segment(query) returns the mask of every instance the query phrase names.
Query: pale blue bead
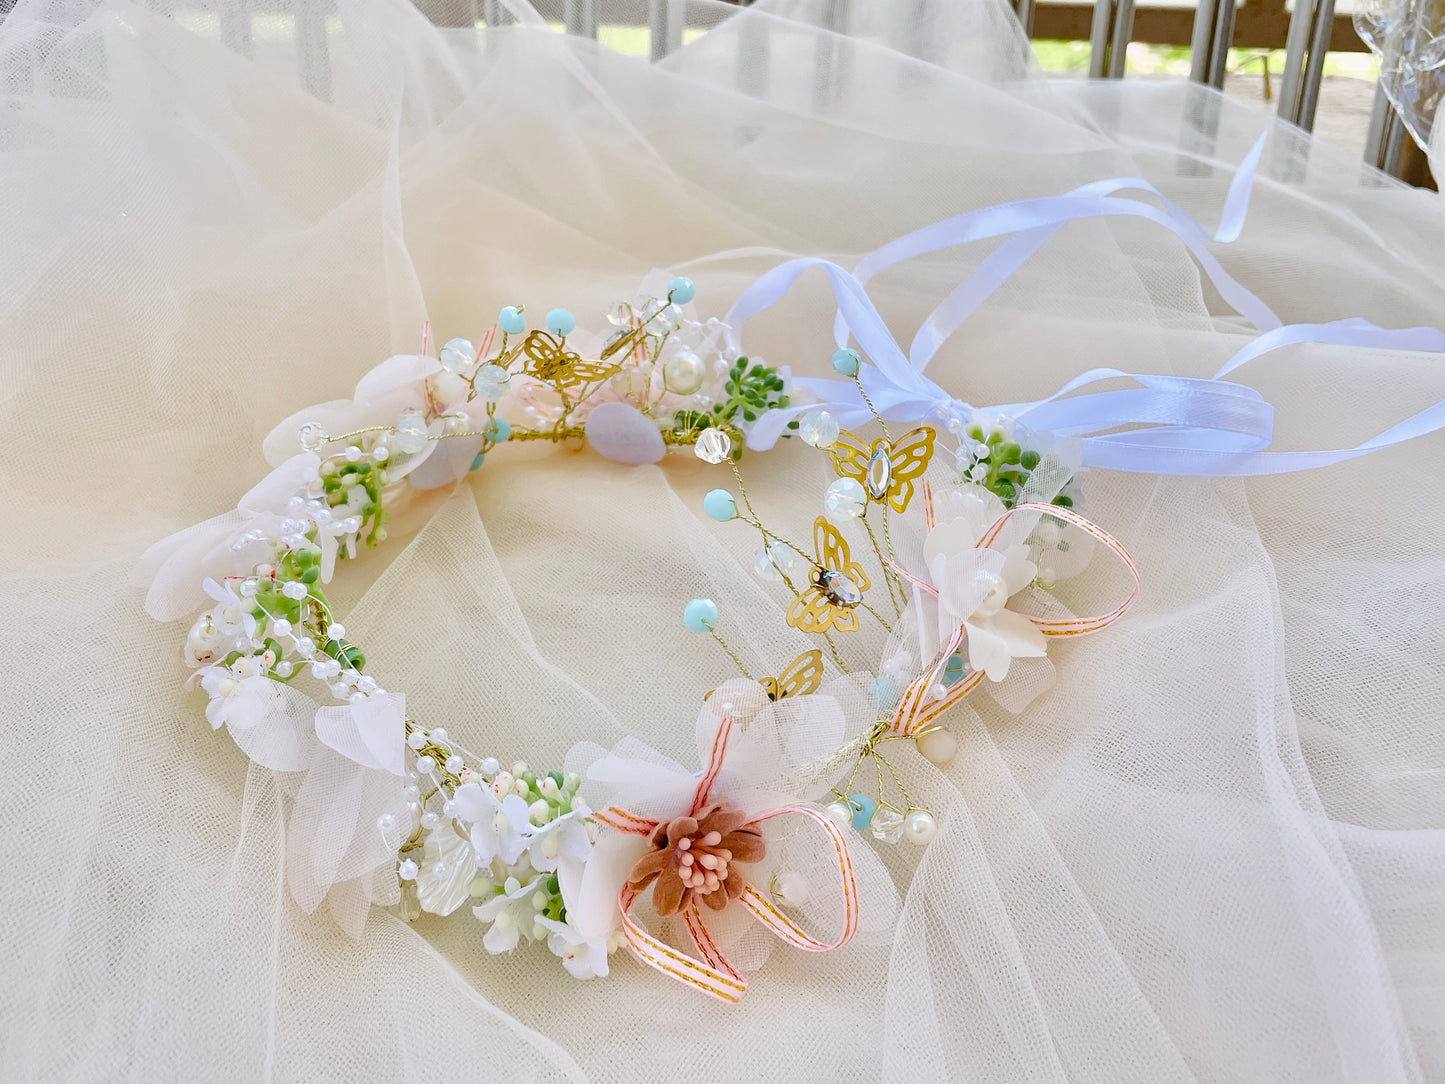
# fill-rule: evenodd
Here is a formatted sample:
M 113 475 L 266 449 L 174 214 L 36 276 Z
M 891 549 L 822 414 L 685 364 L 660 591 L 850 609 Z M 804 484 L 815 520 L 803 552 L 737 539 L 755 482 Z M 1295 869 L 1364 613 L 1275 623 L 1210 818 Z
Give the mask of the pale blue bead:
M 964 677 L 965 668 L 963 659 L 956 653 L 948 657 L 941 678 L 941 683 L 945 686 L 951 686 Z
M 520 334 L 525 328 L 525 316 L 519 309 L 513 306 L 507 306 L 500 310 L 498 317 L 498 325 L 502 331 L 509 335 Z
M 861 832 L 867 830 L 876 809 L 876 804 L 873 799 L 860 793 L 849 795 L 848 802 L 854 811 L 851 823 L 853 828 Z
M 558 336 L 565 336 L 573 331 L 576 326 L 576 320 L 571 312 L 562 308 L 555 308 L 547 313 L 545 322 L 549 331 Z
M 899 700 L 899 691 L 895 682 L 889 677 L 880 675 L 873 679 L 869 687 L 869 702 L 877 711 L 887 711 L 892 709 Z
M 701 633 L 706 632 L 718 622 L 718 607 L 711 599 L 697 598 L 690 601 L 685 607 L 683 618 L 685 626 L 692 631 Z
M 834 370 L 841 375 L 847 377 L 853 377 L 858 373 L 861 361 L 859 354 L 853 350 L 846 347 L 835 352 L 831 359 Z
M 485 459 L 485 453 L 478 452 L 471 463 L 470 470 L 475 471 L 481 467 Z
M 737 517 L 738 509 L 733 495 L 725 489 L 716 489 L 707 493 L 704 498 L 703 505 L 705 513 L 712 519 L 719 522 L 725 522 Z
M 482 432 L 494 443 L 499 444 L 508 440 L 511 432 L 510 424 L 506 419 L 499 417 L 493 417 Z
M 672 279 L 669 285 L 668 294 L 670 301 L 677 304 L 685 304 L 691 301 L 695 295 L 695 284 L 687 277 L 679 276 Z

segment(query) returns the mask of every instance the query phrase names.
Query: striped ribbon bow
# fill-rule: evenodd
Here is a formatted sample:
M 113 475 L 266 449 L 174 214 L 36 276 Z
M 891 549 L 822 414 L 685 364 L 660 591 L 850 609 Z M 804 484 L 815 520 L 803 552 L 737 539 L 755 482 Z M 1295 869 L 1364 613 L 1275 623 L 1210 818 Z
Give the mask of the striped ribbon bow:
M 624 882 L 617 897 L 625 940 L 631 951 L 644 963 L 726 1002 L 737 1002 L 746 990 L 747 981 L 713 940 L 695 896 L 680 912 L 698 956 L 691 956 L 653 937 L 629 916 L 640 893 Z M 784 942 L 811 952 L 828 951 L 846 944 L 856 932 L 859 915 L 858 891 L 850 855 L 842 832 L 823 812 L 805 805 L 783 805 L 751 816 L 741 827 L 759 826 L 792 813 L 806 817 L 824 829 L 837 860 L 843 907 L 843 930 L 836 940 L 824 943 L 808 935 L 749 882 L 735 901 Z M 723 765 L 733 724 L 730 715 L 720 719 L 707 761 L 684 816 L 695 816 L 714 802 L 712 791 Z M 618 832 L 648 837 L 663 822 L 635 814 L 615 805 L 593 814 L 594 820 Z
M 1031 512 L 1046 514 L 1078 527 L 1099 541 L 1121 560 L 1132 576 L 1134 586 L 1127 598 L 1112 610 L 1102 615 L 1054 619 L 1023 615 L 1045 635 L 1055 637 L 1085 635 L 1105 629 L 1124 616 L 1137 599 L 1141 585 L 1138 570 L 1124 546 L 1100 527 L 1067 508 L 1046 504 L 1025 504 L 1003 512 L 976 542 L 977 549 L 989 548 L 999 537 L 1010 518 L 1017 514 Z M 938 665 L 927 670 L 910 684 L 899 701 L 889 725 L 889 732 L 904 737 L 916 736 L 934 724 L 940 716 L 980 683 L 985 676 L 983 670 L 973 670 L 949 687 L 941 698 L 931 699 L 929 694 L 948 658 L 956 652 L 966 639 L 965 626 L 959 625 L 943 649 Z M 936 586 L 893 565 L 896 571 L 921 591 L 936 597 L 940 594 Z M 928 529 L 934 527 L 931 496 L 925 491 L 925 518 Z

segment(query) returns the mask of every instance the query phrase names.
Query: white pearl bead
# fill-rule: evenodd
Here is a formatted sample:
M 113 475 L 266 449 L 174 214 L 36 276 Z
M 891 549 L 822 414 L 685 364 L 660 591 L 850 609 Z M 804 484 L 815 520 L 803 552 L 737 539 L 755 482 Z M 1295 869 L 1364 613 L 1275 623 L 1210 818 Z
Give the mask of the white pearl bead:
M 340 623 L 334 623 L 329 626 L 329 634 L 333 639 L 340 640 L 344 638 L 346 633 L 345 627 Z
M 440 819 L 436 813 L 432 811 L 428 811 L 422 816 L 421 821 L 422 827 L 428 831 L 436 829 L 440 823 Z
M 851 826 L 853 811 L 845 802 L 836 801 L 827 805 L 824 811 L 830 819 L 841 828 L 845 829 Z
M 410 859 L 406 859 L 399 863 L 397 870 L 400 880 L 409 881 L 416 879 L 418 868 L 416 863 Z
M 904 834 L 908 841 L 919 846 L 928 844 L 937 834 L 937 824 L 931 814 L 923 810 L 914 810 L 907 815 L 904 824 Z
M 957 739 L 950 731 L 942 727 L 934 727 L 916 737 L 915 743 L 921 755 L 935 765 L 942 766 L 950 762 L 957 751 Z
M 377 820 L 377 829 L 384 834 L 392 832 L 396 826 L 396 820 L 394 815 L 390 813 L 384 813 L 379 816 Z
M 451 774 L 456 775 L 460 773 L 464 766 L 464 760 L 460 755 L 454 754 L 447 758 L 444 765 L 447 772 Z
M 446 743 L 448 736 L 446 729 L 442 727 L 438 727 L 433 729 L 430 733 L 432 740 L 437 743 Z
M 273 621 L 273 630 L 276 635 L 281 636 L 287 635 L 291 632 L 292 626 L 289 620 L 283 618 L 279 618 Z
M 705 374 L 702 360 L 692 353 L 683 351 L 676 354 L 665 362 L 663 370 L 665 388 L 672 393 L 684 395 L 695 394 L 702 386 Z
M 485 776 L 495 776 L 500 770 L 500 765 L 497 759 L 493 757 L 488 757 L 483 759 L 480 765 L 480 772 Z
M 421 731 L 412 731 L 408 736 L 406 740 L 409 747 L 415 751 L 422 749 L 427 743 L 427 735 Z
M 418 771 L 424 775 L 428 775 L 435 769 L 436 763 L 433 757 L 429 755 L 422 755 L 416 759 L 416 767 Z

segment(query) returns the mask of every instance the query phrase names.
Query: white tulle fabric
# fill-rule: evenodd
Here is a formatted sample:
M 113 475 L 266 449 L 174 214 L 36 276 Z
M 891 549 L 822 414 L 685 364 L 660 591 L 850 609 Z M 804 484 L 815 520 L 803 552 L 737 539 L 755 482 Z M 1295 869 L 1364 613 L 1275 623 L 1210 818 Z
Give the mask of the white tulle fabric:
M 163 563 L 178 585 L 245 516 L 227 513 L 268 470 L 262 438 L 304 404 L 343 399 L 379 360 L 415 352 L 420 326 L 475 337 L 501 304 L 567 305 L 589 326 L 655 268 L 693 276 L 700 314 L 721 314 L 755 275 L 791 253 L 850 260 L 905 231 L 962 210 L 1109 177 L 1143 176 L 1205 222 L 1218 210 L 1231 169 L 1271 120 L 1196 86 L 1044 82 L 1003 3 L 761 3 L 749 10 L 687 8 L 704 33 L 656 65 L 620 55 L 599 44 L 529 27 L 561 9 L 488 30 L 441 30 L 401 0 L 343 0 L 312 33 L 314 7 L 21 1 L 0 27 L 0 375 L 0 425 L 11 457 L 0 595 L 8 619 L 3 687 L 0 1064 L 7 1079 L 1008 1080 L 1410 1081 L 1445 1078 L 1445 671 L 1442 440 L 1431 438 L 1312 475 L 1228 482 L 1090 473 L 1089 515 L 1128 545 L 1145 579 L 1138 606 L 1105 634 L 1050 647 L 1055 680 L 1017 715 L 978 695 L 949 717 L 961 750 L 946 772 L 912 761 L 915 796 L 941 823 L 929 849 L 878 851 L 897 891 L 895 916 L 834 953 L 806 954 L 739 930 L 735 960 L 758 969 L 738 1006 L 717 1005 L 618 955 L 606 980 L 574 981 L 541 946 L 494 958 L 461 918 L 406 924 L 368 903 L 386 888 L 362 879 L 309 914 L 295 900 L 375 864 L 368 853 L 293 854 L 312 809 L 297 767 L 356 769 L 329 744 L 303 749 L 239 725 L 214 733 L 178 657 L 185 626 L 153 622 L 128 577 L 151 542 L 216 515 Z M 699 497 L 719 480 L 687 456 L 631 470 L 576 452 L 529 448 L 496 453 L 454 493 L 444 487 L 398 520 L 394 544 L 343 569 L 330 592 L 383 685 L 478 753 L 558 765 L 579 741 L 610 751 L 626 740 L 691 769 L 699 699 L 728 673 L 716 644 L 681 630 L 681 601 L 713 596 L 740 657 L 766 674 L 802 649 L 777 592 L 753 578 L 749 532 L 705 521 Z M 1206 377 L 1246 339 L 1175 238 L 1142 221 L 1070 225 L 987 302 L 929 368 L 931 377 L 973 403 L 1035 399 L 1090 366 Z M 1231 272 L 1289 321 L 1363 316 L 1386 326 L 1438 323 L 1445 308 L 1440 200 L 1364 172 L 1348 155 L 1276 127 L 1243 237 L 1218 251 Z M 1301 346 L 1263 360 L 1247 377 L 1276 404 L 1279 448 L 1359 440 L 1445 394 L 1439 357 Z M 746 351 L 822 375 L 832 350 L 825 286 L 808 282 L 742 331 Z M 869 284 L 901 341 L 984 254 L 985 245 L 899 265 Z M 825 475 L 817 453 L 788 445 L 746 466 L 754 502 L 803 535 Z M 382 797 L 357 788 L 355 816 L 372 818 Z

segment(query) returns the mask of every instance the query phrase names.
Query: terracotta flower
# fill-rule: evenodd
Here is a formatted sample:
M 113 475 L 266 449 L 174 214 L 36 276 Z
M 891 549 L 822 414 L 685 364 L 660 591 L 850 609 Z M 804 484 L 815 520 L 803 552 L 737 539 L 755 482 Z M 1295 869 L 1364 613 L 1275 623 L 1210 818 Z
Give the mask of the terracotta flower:
M 627 883 L 636 892 L 655 882 L 651 904 L 659 916 L 676 915 L 697 900 L 714 910 L 723 910 L 731 900 L 741 897 L 748 883 L 734 865 L 759 862 L 767 852 L 761 828 L 742 810 L 716 801 L 693 815 L 680 816 L 657 824 L 647 837 L 652 849 L 636 862 L 629 874 Z

